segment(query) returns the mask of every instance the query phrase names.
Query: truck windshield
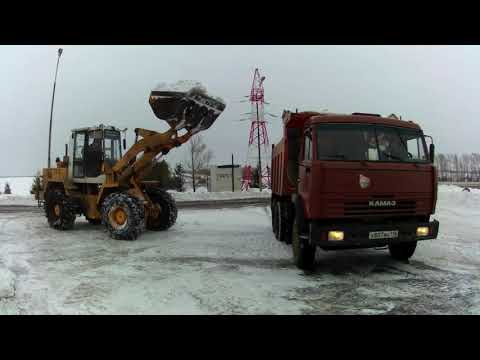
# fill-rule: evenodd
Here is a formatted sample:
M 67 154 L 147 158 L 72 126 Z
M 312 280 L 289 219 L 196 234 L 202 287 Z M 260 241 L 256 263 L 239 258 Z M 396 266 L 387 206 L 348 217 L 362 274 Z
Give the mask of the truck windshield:
M 323 124 L 317 126 L 317 155 L 319 160 L 368 161 L 409 162 L 427 162 L 426 144 L 422 132 L 418 130 L 404 128 L 375 125 L 351 124 Z

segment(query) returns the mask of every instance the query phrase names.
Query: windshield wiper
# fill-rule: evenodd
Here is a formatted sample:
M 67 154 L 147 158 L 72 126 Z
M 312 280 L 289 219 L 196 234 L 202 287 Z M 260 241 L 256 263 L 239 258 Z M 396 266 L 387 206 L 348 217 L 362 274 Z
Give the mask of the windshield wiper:
M 382 154 L 392 159 L 399 160 L 399 161 L 403 161 L 405 160 L 401 158 L 390 154 L 384 151 L 381 151 Z
M 346 156 L 342 154 L 338 154 L 334 155 L 327 155 L 323 157 L 329 158 L 333 158 L 346 159 Z
M 397 130 L 395 130 L 396 133 L 399 139 L 407 152 L 408 152 L 408 148 L 407 145 L 403 139 L 399 131 Z

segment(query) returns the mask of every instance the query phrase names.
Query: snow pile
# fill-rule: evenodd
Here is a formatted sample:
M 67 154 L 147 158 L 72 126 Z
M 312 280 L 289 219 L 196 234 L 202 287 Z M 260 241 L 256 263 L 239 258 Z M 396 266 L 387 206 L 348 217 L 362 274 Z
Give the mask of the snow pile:
M 10 187 L 11 194 L 24 197 L 30 197 L 30 192 L 32 185 L 34 177 L 0 177 L 0 192 L 4 195 L 3 193 L 5 188 L 5 184 L 8 183 Z
M 255 192 L 260 193 L 260 189 L 258 188 L 251 188 L 250 187 L 249 192 Z M 271 194 L 271 189 L 267 189 L 263 188 L 262 189 L 261 193 L 267 192 L 267 193 Z
M 224 192 L 209 192 L 205 191 L 189 192 L 183 192 L 169 191 L 177 202 L 188 201 L 197 201 L 220 200 L 242 199 L 255 198 L 268 198 L 272 195 L 270 190 L 264 190 L 261 192 L 257 191 L 239 192 L 241 191 L 235 192 L 228 191 Z
M 470 188 L 470 192 L 464 190 L 460 187 L 448 185 L 440 185 L 438 191 L 438 201 L 437 208 L 442 208 L 446 210 L 470 217 L 480 216 L 480 189 L 474 189 Z
M 190 187 L 187 188 L 185 192 L 179 192 L 172 190 L 168 190 L 177 201 L 197 201 L 220 200 L 255 198 L 267 198 L 271 196 L 271 190 L 263 188 L 261 193 L 258 188 L 252 188 L 247 192 L 242 192 L 238 191 L 234 192 L 229 191 L 223 192 L 208 192 L 208 188 L 201 186 L 196 188 L 196 192 Z M 26 205 L 37 206 L 38 202 L 30 192 L 34 177 L 11 177 L 9 178 L 0 178 L 0 190 L 3 192 L 5 182 L 9 182 L 12 194 L 8 195 L 4 194 L 0 194 L 0 205 Z
M 225 104 L 225 102 L 222 98 L 208 94 L 206 87 L 200 82 L 192 80 L 181 80 L 174 83 L 161 83 L 157 85 L 154 89 L 156 91 L 163 91 L 184 92 L 197 93 L 209 96 L 222 103 Z
M 0 197 L 0 206 L 18 205 L 25 206 L 37 206 L 39 201 L 35 200 L 34 195 L 25 196 L 9 195 L 1 194 Z
M 194 193 L 192 188 L 188 187 L 185 192 L 177 192 L 173 190 L 168 190 L 177 201 L 194 201 L 223 200 L 253 198 L 267 198 L 271 196 L 271 189 L 265 189 L 253 188 L 246 192 L 237 191 L 232 193 L 231 191 L 221 192 L 208 192 L 207 187 L 199 186 Z M 5 183 L 8 182 L 12 191 L 12 195 L 0 194 L 0 205 L 32 205 L 36 206 L 37 202 L 30 193 L 33 177 L 10 177 L 8 178 L 0 178 L 0 191 L 3 192 Z M 461 201 L 466 205 L 477 206 L 480 210 L 480 189 L 470 188 L 470 192 L 464 191 L 462 187 L 451 185 L 439 185 L 438 189 L 439 197 L 444 201 L 449 198 L 449 194 L 456 194 L 456 201 Z
M 197 186 L 196 188 L 196 192 L 199 193 L 203 193 L 208 192 L 208 189 L 206 187 L 202 186 Z M 193 188 L 190 183 L 189 185 L 185 186 L 185 191 L 183 191 L 189 193 L 193 192 Z
M 0 177 L 0 205 L 36 205 L 37 203 L 33 196 L 30 192 L 34 177 Z M 10 185 L 11 194 L 3 194 L 5 187 L 6 182 Z
M 438 191 L 441 192 L 467 192 L 469 191 L 464 191 L 464 187 L 459 186 L 455 185 L 443 185 L 443 184 L 438 186 Z M 473 188 L 469 188 L 470 192 L 480 194 L 480 189 Z
M 3 298 L 10 298 L 14 296 L 15 295 L 14 280 L 14 276 L 12 272 L 6 268 L 0 267 L 0 300 Z
M 181 80 L 174 83 L 161 83 L 156 86 L 154 90 L 157 91 L 170 91 L 183 92 L 187 92 L 192 89 L 197 89 L 205 93 L 206 93 L 206 88 L 200 82 L 192 80 Z

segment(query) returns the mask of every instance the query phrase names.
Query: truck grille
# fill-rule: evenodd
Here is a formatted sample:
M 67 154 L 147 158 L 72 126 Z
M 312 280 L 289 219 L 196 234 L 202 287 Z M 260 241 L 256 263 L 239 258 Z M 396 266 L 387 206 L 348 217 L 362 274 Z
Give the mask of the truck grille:
M 360 201 L 344 202 L 344 216 L 360 216 L 383 215 L 411 215 L 415 214 L 416 210 L 416 200 L 397 200 L 395 206 L 379 206 L 373 207 L 369 205 L 369 201 Z

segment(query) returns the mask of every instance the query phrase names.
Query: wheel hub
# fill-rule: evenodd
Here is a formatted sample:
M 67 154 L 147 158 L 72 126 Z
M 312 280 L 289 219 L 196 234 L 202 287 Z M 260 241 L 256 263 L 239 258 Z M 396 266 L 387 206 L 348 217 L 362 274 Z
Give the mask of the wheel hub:
M 127 214 L 123 208 L 119 207 L 117 207 L 110 212 L 109 216 L 111 224 L 116 228 L 120 227 L 126 223 L 127 219 Z
M 54 212 L 55 216 L 60 217 L 61 213 L 61 208 L 59 204 L 56 204 L 54 207 Z
M 155 204 L 151 207 L 150 212 L 150 214 L 154 219 L 159 217 L 160 214 L 162 210 L 159 204 Z

